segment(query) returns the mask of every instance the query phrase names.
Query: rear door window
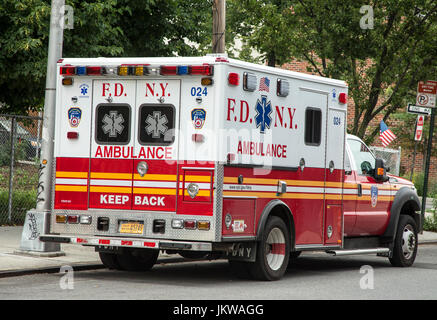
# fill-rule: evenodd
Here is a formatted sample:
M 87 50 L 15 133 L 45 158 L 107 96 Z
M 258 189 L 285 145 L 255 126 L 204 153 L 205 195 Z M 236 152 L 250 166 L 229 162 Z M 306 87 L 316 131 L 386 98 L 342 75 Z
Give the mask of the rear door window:
M 171 105 L 142 104 L 139 109 L 139 120 L 138 129 L 139 133 L 138 135 L 139 143 L 143 145 L 172 145 L 175 139 L 175 107 Z

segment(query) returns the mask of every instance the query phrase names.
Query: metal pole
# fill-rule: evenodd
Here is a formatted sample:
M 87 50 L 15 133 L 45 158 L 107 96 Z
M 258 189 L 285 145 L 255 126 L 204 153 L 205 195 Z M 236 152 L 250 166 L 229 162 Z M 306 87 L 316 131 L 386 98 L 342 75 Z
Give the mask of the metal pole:
M 40 175 L 38 187 L 38 201 L 36 207 L 37 211 L 49 211 L 51 202 L 51 183 L 53 170 L 53 156 L 55 117 L 56 87 L 56 80 L 57 62 L 62 56 L 63 30 L 63 11 L 65 0 L 52 0 L 51 5 L 51 15 L 48 54 L 46 83 L 43 126 L 42 133 L 40 167 Z
M 414 147 L 413 157 L 412 162 L 411 168 L 410 179 L 408 180 L 412 181 L 414 172 L 415 163 L 416 159 L 417 146 L 417 142 L 416 140 Z
M 11 144 L 10 151 L 11 155 L 10 162 L 10 170 L 9 183 L 8 214 L 8 223 L 11 224 L 12 220 L 12 208 L 13 188 L 14 166 L 15 156 L 14 158 L 15 152 L 15 133 L 16 121 L 15 117 L 12 117 L 11 122 L 11 136 L 10 140 Z
M 427 150 L 425 168 L 424 182 L 423 189 L 422 205 L 421 216 L 421 225 L 419 230 L 422 231 L 423 229 L 423 225 L 426 207 L 427 190 L 428 186 L 428 180 L 430 161 L 432 145 L 432 141 L 434 128 L 435 118 L 435 111 L 433 107 L 431 110 L 431 116 L 429 134 Z

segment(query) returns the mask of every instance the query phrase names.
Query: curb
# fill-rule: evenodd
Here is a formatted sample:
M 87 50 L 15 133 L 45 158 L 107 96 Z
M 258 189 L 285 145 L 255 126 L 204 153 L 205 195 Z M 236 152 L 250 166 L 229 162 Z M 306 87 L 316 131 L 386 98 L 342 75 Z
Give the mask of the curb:
M 20 269 L 0 271 L 0 278 L 5 278 L 10 277 L 30 275 L 36 274 L 40 274 L 59 273 L 62 266 L 60 265 L 58 266 L 44 267 L 25 269 Z M 106 267 L 100 263 L 94 264 L 74 264 L 70 265 L 74 271 L 85 271 L 92 270 L 105 269 Z M 180 262 L 195 261 L 197 260 L 191 259 L 190 260 L 183 258 L 168 258 L 164 259 L 158 260 L 156 264 L 176 263 Z M 68 266 L 68 263 L 63 264 Z

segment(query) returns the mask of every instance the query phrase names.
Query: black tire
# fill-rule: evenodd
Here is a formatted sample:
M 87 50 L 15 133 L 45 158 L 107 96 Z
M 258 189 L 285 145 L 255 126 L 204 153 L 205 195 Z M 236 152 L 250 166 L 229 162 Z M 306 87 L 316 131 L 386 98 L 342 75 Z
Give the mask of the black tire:
M 99 256 L 101 261 L 106 268 L 110 269 L 121 270 L 121 266 L 119 264 L 117 259 L 117 255 L 114 253 L 103 252 L 99 252 Z
M 394 245 L 392 256 L 389 260 L 392 265 L 398 267 L 409 267 L 414 263 L 418 249 L 418 245 L 417 226 L 414 219 L 408 215 L 400 215 Z
M 265 227 L 261 241 L 258 242 L 255 262 L 246 264 L 252 277 L 259 280 L 272 281 L 281 279 L 286 271 L 288 264 L 290 253 L 290 236 L 287 228 L 283 220 L 276 216 L 272 216 L 268 220 Z
M 297 260 L 300 255 L 301 255 L 302 251 L 292 251 L 294 252 L 290 252 L 290 258 L 289 256 L 288 266 L 293 266 Z
M 139 272 L 142 271 L 148 271 L 153 267 L 157 260 L 159 254 L 159 250 L 151 250 L 147 249 L 131 250 L 126 249 L 121 253 L 117 255 L 117 261 L 120 266 L 122 270 Z
M 203 259 L 207 257 L 208 256 L 208 252 L 196 251 L 178 251 L 179 255 L 187 259 Z

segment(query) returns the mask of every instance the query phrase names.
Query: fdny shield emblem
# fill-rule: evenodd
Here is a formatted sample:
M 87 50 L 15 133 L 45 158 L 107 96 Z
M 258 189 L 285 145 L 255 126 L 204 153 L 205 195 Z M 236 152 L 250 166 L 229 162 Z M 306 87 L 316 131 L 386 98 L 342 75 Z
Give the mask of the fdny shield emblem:
M 79 123 L 80 123 L 81 117 L 82 112 L 80 108 L 75 107 L 68 109 L 68 116 L 69 122 L 71 127 L 78 127 Z
M 206 111 L 203 109 L 193 109 L 191 112 L 191 118 L 195 129 L 201 129 L 203 126 L 205 122 L 206 118 Z
M 371 203 L 372 207 L 376 207 L 378 198 L 378 190 L 377 186 L 373 185 L 371 187 Z

